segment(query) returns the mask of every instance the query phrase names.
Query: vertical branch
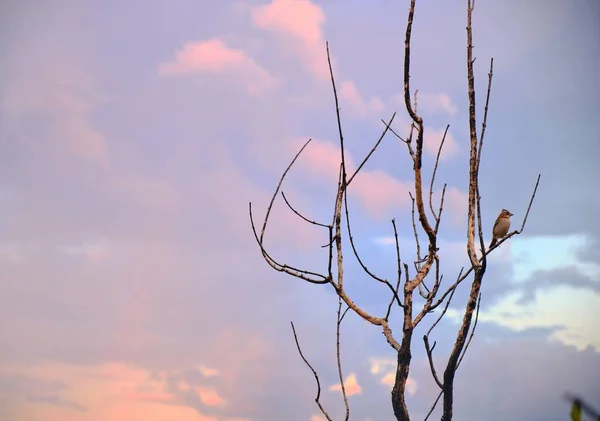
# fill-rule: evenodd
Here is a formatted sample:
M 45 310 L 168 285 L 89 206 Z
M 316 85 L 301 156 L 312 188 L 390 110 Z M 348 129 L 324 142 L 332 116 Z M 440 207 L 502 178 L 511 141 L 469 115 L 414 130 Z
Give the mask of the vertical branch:
M 406 31 L 405 40 L 404 77 L 404 94 L 405 106 L 412 120 L 417 126 L 417 134 L 415 155 L 414 162 L 415 184 L 415 192 L 417 208 L 420 222 L 429 239 L 429 256 L 428 254 L 429 265 L 425 265 L 427 272 L 433 260 L 433 251 L 436 247 L 436 237 L 434 232 L 429 223 L 424 207 L 422 189 L 422 172 L 423 134 L 424 130 L 422 117 L 418 116 L 412 106 L 410 99 L 410 47 L 412 27 L 414 17 L 415 5 L 415 0 L 411 0 Z
M 460 356 L 464 346 L 480 291 L 482 278 L 485 272 L 485 264 L 481 265 L 477 257 L 475 249 L 475 213 L 478 213 L 480 241 L 482 243 L 482 236 L 480 214 L 480 204 L 478 180 L 479 157 L 478 150 L 476 123 L 475 95 L 472 48 L 472 14 L 474 6 L 474 0 L 467 0 L 467 68 L 469 108 L 470 143 L 469 180 L 469 196 L 467 242 L 467 250 L 474 273 L 474 277 L 462 322 L 457 337 L 446 366 L 443 382 L 443 408 L 442 421 L 451 421 L 453 413 L 453 383 Z
M 477 178 L 476 197 L 478 228 L 478 232 L 480 247 L 482 253 L 481 264 L 484 272 L 487 264 L 487 257 L 485 251 L 484 237 L 482 225 L 481 210 L 481 200 L 479 188 L 479 170 L 481 159 L 481 155 L 486 127 L 487 127 L 487 119 L 492 81 L 493 73 L 493 58 L 490 59 L 490 70 L 488 74 L 488 83 L 484 113 L 480 138 L 478 147 L 476 163 L 476 176 Z
M 338 373 L 341 390 L 345 407 L 345 421 L 348 421 L 350 412 L 345 386 L 343 378 L 343 374 L 341 364 L 340 341 L 340 330 L 342 321 L 350 307 L 347 307 L 342 313 L 342 300 L 338 295 L 338 308 L 337 312 L 336 335 L 336 353 Z
M 477 159 L 478 155 L 477 148 L 476 111 L 473 64 L 472 25 L 471 20 L 474 4 L 474 0 L 467 0 L 467 59 L 469 114 L 470 142 L 469 179 L 469 197 L 468 216 L 467 239 L 467 249 L 471 264 L 475 268 L 480 266 L 476 255 L 474 242 L 475 230 L 476 192 L 477 194 Z
M 346 184 L 346 166 L 345 162 L 344 141 L 341 122 L 339 104 L 336 87 L 332 67 L 331 60 L 328 42 L 326 42 L 327 57 L 333 91 L 336 110 L 336 114 L 341 153 L 342 178 L 344 189 Z
M 437 232 L 437 226 L 439 225 L 440 215 L 436 215 L 436 213 L 434 210 L 432 200 L 434 183 L 441 153 L 447 134 L 448 130 L 450 126 L 447 125 L 444 132 L 436 157 L 435 163 L 430 184 L 429 195 L 429 205 L 433 216 L 436 221 L 436 234 Z M 443 201 L 443 197 L 441 200 Z

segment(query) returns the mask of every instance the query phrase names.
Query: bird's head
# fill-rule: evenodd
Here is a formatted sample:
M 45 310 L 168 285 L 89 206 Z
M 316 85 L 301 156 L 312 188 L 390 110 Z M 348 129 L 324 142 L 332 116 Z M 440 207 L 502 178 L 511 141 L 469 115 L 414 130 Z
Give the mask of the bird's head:
M 509 211 L 505 209 L 502 209 L 501 214 L 501 216 L 508 218 L 509 218 L 514 215 L 514 214 Z

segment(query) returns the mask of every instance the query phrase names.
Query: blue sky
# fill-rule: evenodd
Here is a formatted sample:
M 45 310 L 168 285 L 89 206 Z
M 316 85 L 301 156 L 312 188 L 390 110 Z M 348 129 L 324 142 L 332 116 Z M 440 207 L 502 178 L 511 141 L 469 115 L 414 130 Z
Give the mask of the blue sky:
M 318 420 L 312 376 L 297 354 L 288 322 L 294 320 L 306 355 L 319 371 L 325 389 L 323 401 L 333 414 L 342 414 L 340 392 L 328 390 L 336 381 L 334 335 L 337 300 L 329 287 L 305 284 L 271 270 L 262 259 L 251 232 L 247 210 L 251 200 L 260 219 L 280 175 L 304 140 L 314 138 L 282 188 L 295 206 L 321 222 L 329 221 L 336 186 L 337 130 L 324 41 L 330 41 L 349 161 L 355 166 L 374 144 L 386 120 L 396 111 L 395 130 L 406 135 L 408 120 L 401 100 L 404 31 L 408 2 L 276 0 L 268 1 L 89 1 L 51 0 L 43 3 L 26 0 L 0 6 L 0 213 L 0 319 L 0 412 L 5 420 L 196 420 L 201 421 Z M 477 1 L 473 18 L 478 115 L 481 120 L 490 57 L 494 57 L 494 78 L 481 173 L 483 223 L 488 234 L 500 209 L 512 210 L 514 226 L 520 225 L 538 173 L 543 177 L 525 231 L 494 252 L 485 277 L 479 328 L 457 378 L 455 415 L 461 419 L 567 419 L 569 407 L 561 398 L 569 390 L 598 405 L 600 358 L 600 197 L 597 193 L 600 95 L 600 6 L 594 0 Z M 444 277 L 451 280 L 468 260 L 464 249 L 468 152 L 465 3 L 417 2 L 413 38 L 411 86 L 419 89 L 419 107 L 426 124 L 424 168 L 430 172 L 435 148 L 447 123 L 450 129 L 436 184 L 448 183 L 447 203 L 439 241 Z M 371 270 L 393 279 L 395 259 L 390 218 L 397 218 L 403 256 L 414 254 L 409 197 L 412 165 L 403 144 L 389 135 L 348 192 L 353 228 L 360 252 Z M 353 419 L 375 421 L 391 417 L 389 373 L 394 355 L 379 331 L 350 313 L 343 329 L 344 372 L 350 378 Z M 266 242 L 278 259 L 317 269 L 324 268 L 326 233 L 302 223 L 278 199 Z M 408 404 L 415 420 L 423 417 L 437 394 L 421 343 L 414 341 Z M 357 303 L 378 314 L 386 307 L 387 290 L 369 280 L 354 261 L 347 259 L 347 289 Z M 447 317 L 436 329 L 436 364 L 444 365 L 468 293 L 465 286 L 456 293 Z

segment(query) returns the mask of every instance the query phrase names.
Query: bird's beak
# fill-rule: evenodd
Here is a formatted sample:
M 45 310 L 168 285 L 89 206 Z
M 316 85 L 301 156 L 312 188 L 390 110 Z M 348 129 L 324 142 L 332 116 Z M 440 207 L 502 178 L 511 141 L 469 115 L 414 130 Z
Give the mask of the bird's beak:
M 514 214 L 510 212 L 509 211 L 509 216 L 514 216 Z

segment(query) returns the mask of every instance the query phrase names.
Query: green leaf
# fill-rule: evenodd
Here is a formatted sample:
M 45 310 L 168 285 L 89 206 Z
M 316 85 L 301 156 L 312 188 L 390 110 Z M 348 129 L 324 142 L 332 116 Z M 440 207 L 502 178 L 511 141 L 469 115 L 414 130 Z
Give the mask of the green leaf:
M 573 402 L 573 403 L 570 415 L 571 415 L 571 420 L 574 421 L 581 421 L 581 404 L 579 400 L 578 399 Z

